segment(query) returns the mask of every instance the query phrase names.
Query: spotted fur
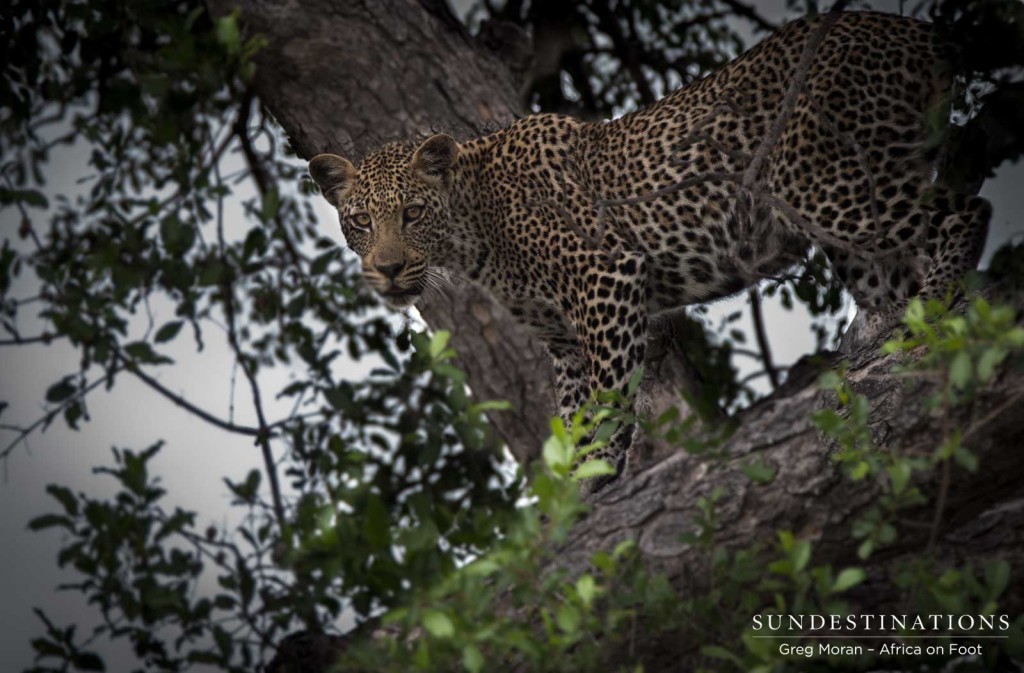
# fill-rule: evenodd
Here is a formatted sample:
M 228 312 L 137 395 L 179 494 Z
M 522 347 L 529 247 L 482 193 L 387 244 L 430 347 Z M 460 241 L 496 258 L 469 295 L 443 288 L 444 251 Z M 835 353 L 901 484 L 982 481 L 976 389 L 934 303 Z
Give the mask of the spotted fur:
M 644 109 L 607 123 L 589 123 L 554 114 L 531 115 L 496 133 L 462 143 L 440 134 L 420 144 L 390 144 L 367 156 L 358 168 L 334 154 L 314 157 L 309 170 L 338 212 L 347 242 L 361 257 L 368 282 L 398 307 L 410 305 L 441 269 L 485 286 L 544 342 L 554 361 L 559 409 L 568 417 L 598 389 L 622 390 L 644 358 L 648 319 L 667 310 L 726 297 L 792 265 L 814 244 L 828 253 L 838 275 L 863 309 L 891 309 L 918 292 L 939 293 L 978 263 L 990 209 L 983 199 L 954 193 L 930 181 L 923 120 L 927 114 L 942 116 L 949 82 L 940 45 L 928 23 L 877 13 L 846 13 L 833 26 L 819 49 L 793 115 L 755 182 L 769 199 L 752 199 L 730 175 L 743 173 L 775 117 L 804 45 L 820 19 L 794 21 L 726 67 Z M 598 455 L 622 467 L 632 430 L 622 432 Z

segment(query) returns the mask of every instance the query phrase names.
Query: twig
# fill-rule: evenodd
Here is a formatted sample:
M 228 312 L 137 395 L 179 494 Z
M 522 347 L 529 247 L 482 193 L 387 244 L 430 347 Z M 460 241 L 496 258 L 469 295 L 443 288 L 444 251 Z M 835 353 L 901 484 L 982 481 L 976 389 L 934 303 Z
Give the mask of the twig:
M 271 433 L 263 408 L 261 391 L 255 373 L 241 347 L 236 332 L 233 279 L 230 273 L 222 286 L 223 304 L 227 325 L 227 331 L 229 343 L 236 356 L 236 360 L 249 384 L 259 427 L 256 442 L 260 447 L 271 492 L 274 513 L 283 535 L 287 522 L 274 458 L 270 443 Z M 250 98 L 243 104 L 235 125 L 235 132 L 243 146 L 243 151 L 249 159 L 254 180 L 261 186 L 261 180 L 267 179 L 261 172 L 263 166 L 253 162 L 254 153 L 248 139 L 247 124 L 251 102 Z M 218 240 L 221 256 L 225 257 L 225 243 L 223 233 L 223 190 L 217 190 L 217 222 Z M 219 168 L 214 164 L 214 175 L 219 187 L 221 183 Z M 282 231 L 282 237 L 287 238 L 286 232 Z
M 255 150 L 248 132 L 248 124 L 255 95 L 252 91 L 248 91 L 240 107 L 240 112 L 233 126 L 233 134 L 238 140 L 252 177 L 262 198 L 266 199 L 270 192 L 274 191 L 273 182 L 267 172 L 262 160 Z M 295 246 L 279 213 L 274 213 L 273 222 L 281 234 L 281 238 L 289 256 L 297 267 L 302 268 L 303 256 Z
M 121 353 L 116 353 L 114 357 L 124 365 L 124 369 L 131 373 L 157 392 L 178 406 L 207 422 L 224 430 L 238 434 L 250 436 L 259 436 L 261 429 L 228 422 L 211 414 L 187 400 L 182 396 L 172 392 L 157 380 L 142 371 L 138 364 L 125 358 Z
M 72 404 L 80 401 L 90 392 L 108 379 L 104 376 L 81 388 L 71 396 L 62 401 L 58 407 L 46 413 L 30 425 L 20 429 L 9 426 L 3 426 L 3 429 L 18 429 L 18 434 L 0 453 L 0 460 L 6 460 L 10 454 L 17 446 L 37 429 L 51 422 L 57 415 L 65 410 Z
M 717 151 L 735 160 L 747 162 L 751 161 L 752 157 L 749 153 L 743 151 L 730 148 L 707 133 L 693 133 L 684 139 L 676 148 L 677 151 L 683 151 L 696 144 L 705 144 Z
M 748 290 L 748 297 L 751 305 L 752 319 L 763 365 L 771 383 L 773 389 L 778 389 L 780 385 L 779 376 L 774 364 L 765 328 L 759 290 L 755 287 Z
M 57 335 L 45 332 L 37 336 L 29 337 L 22 337 L 15 335 L 16 338 L 0 340 L 0 347 L 4 346 L 25 345 L 37 343 L 41 343 L 48 344 L 57 339 L 64 338 L 65 335 Z
M 780 104 L 780 111 L 755 153 L 744 174 L 742 186 L 749 191 L 754 188 L 762 166 L 782 135 L 795 109 L 797 101 L 819 48 L 830 30 L 840 17 L 843 9 L 848 0 L 838 0 L 805 44 L 793 76 Z

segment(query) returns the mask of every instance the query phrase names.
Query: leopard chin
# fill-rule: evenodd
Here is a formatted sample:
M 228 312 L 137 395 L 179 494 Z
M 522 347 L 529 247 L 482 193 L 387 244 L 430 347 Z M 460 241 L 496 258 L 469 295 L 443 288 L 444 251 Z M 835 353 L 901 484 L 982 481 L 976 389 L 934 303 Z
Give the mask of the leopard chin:
M 404 290 L 398 290 L 379 292 L 385 303 L 390 307 L 397 310 L 406 309 L 412 307 L 421 296 L 421 291 L 415 288 Z

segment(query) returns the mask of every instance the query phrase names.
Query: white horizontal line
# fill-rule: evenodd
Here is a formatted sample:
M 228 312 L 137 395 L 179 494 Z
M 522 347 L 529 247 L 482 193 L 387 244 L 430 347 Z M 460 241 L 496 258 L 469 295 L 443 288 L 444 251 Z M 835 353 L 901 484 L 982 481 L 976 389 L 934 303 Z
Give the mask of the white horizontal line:
M 760 639 L 802 639 L 807 638 L 830 639 L 925 639 L 932 638 L 936 639 L 945 638 L 979 639 L 1008 639 L 1008 636 L 988 635 L 957 634 L 947 635 L 904 635 L 895 634 L 891 635 L 864 636 L 848 635 L 754 635 L 753 638 Z

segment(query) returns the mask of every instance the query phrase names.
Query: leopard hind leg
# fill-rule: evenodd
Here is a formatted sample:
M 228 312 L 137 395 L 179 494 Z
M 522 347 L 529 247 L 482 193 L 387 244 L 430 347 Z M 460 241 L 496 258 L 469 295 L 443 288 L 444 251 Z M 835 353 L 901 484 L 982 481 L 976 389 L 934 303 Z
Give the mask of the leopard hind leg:
M 869 249 L 862 254 L 846 249 L 825 248 L 840 280 L 853 296 L 858 306 L 869 315 L 867 332 L 876 333 L 899 322 L 908 300 L 916 296 L 927 298 L 945 298 L 968 273 L 976 268 L 984 245 L 991 208 L 985 199 L 971 195 L 960 194 L 940 186 L 933 186 L 903 218 L 913 227 L 915 240 L 899 250 L 891 251 L 891 239 L 876 250 Z
M 957 193 L 946 188 L 935 187 L 930 195 L 930 202 L 925 206 L 929 217 L 925 246 L 929 264 L 921 292 L 923 297 L 943 297 L 962 280 L 967 273 L 976 269 L 985 244 L 991 212 L 991 205 L 982 197 Z

